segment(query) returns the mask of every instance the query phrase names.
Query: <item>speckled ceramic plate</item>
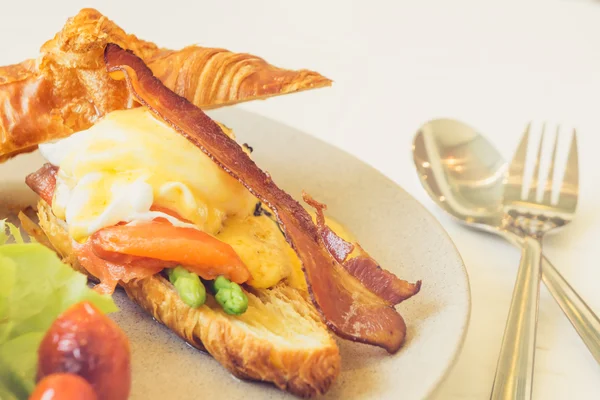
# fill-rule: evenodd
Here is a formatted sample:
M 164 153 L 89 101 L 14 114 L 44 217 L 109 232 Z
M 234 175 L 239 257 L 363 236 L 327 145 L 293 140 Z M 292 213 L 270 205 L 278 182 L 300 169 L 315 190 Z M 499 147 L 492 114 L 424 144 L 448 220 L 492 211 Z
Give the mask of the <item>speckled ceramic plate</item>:
M 342 357 L 342 373 L 324 399 L 422 399 L 428 397 L 439 384 L 455 360 L 465 337 L 469 318 L 470 302 L 468 278 L 460 256 L 448 235 L 432 216 L 415 200 L 402 189 L 375 170 L 342 151 L 284 125 L 247 112 L 232 108 L 211 113 L 214 117 L 234 129 L 240 141 L 254 146 L 253 157 L 261 167 L 269 171 L 277 183 L 297 198 L 303 189 L 330 207 L 328 213 L 348 227 L 358 238 L 361 244 L 384 266 L 401 277 L 411 281 L 422 279 L 422 292 L 398 307 L 408 325 L 407 344 L 395 355 L 391 356 L 380 349 L 339 340 Z M 133 369 L 132 399 L 197 399 L 207 395 L 227 399 L 275 399 L 294 398 L 267 384 L 243 382 L 233 377 L 209 356 L 190 347 L 168 330 L 146 315 L 120 291 L 116 295 L 120 310 L 112 316 L 128 334 L 132 345 Z M 34 152 L 0 166 L 0 204 L 16 205 L 31 204 L 35 199 L 23 182 L 25 174 L 38 168 L 43 160 Z

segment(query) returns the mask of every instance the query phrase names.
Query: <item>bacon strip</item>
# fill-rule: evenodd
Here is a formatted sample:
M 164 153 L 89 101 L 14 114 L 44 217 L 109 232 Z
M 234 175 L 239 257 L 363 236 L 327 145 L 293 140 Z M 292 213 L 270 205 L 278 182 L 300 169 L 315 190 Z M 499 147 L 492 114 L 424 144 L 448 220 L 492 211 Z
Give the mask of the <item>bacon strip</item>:
M 58 171 L 58 168 L 49 163 L 46 163 L 37 171 L 28 175 L 25 180 L 27 185 L 47 203 L 51 206 L 56 184 L 56 175 Z
M 406 328 L 403 318 L 389 303 L 371 292 L 347 271 L 328 250 L 310 216 L 304 208 L 289 195 L 275 185 L 268 174 L 264 172 L 254 163 L 237 143 L 222 132 L 221 128 L 202 111 L 184 98 L 177 95 L 162 84 L 140 58 L 114 44 L 107 44 L 104 53 L 107 70 L 114 79 L 125 80 L 133 97 L 148 108 L 160 119 L 167 123 L 200 149 L 225 171 L 244 185 L 274 212 L 287 239 L 301 260 L 308 287 L 313 303 L 330 329 L 343 338 L 382 347 L 391 353 L 397 352 L 404 342 Z
M 355 246 L 341 238 L 327 226 L 325 224 L 324 210 L 326 209 L 326 205 L 315 200 L 309 195 L 303 192 L 303 198 L 306 203 L 315 208 L 317 217 L 317 227 L 322 239 L 330 253 L 337 261 L 341 263 L 346 270 L 372 292 L 392 305 L 398 304 L 403 301 L 415 295 L 420 291 L 421 281 L 417 281 L 415 284 L 402 280 L 380 266 L 360 245 L 356 244 L 360 251 L 361 255 L 347 260 L 348 255 L 352 252 Z
M 327 208 L 325 204 L 318 202 L 305 192 L 303 192 L 303 200 L 316 210 L 316 214 L 317 226 L 319 233 L 329 252 L 339 263 L 344 263 L 348 256 L 354 249 L 355 246 L 337 235 L 326 224 L 323 211 Z

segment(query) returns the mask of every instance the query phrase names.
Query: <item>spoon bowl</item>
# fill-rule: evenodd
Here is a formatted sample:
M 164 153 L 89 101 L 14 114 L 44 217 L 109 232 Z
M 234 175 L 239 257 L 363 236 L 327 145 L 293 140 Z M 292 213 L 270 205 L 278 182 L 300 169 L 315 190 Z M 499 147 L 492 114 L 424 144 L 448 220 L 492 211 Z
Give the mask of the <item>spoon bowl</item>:
M 506 164 L 499 152 L 480 134 L 470 126 L 452 119 L 437 119 L 428 122 L 421 127 L 414 138 L 413 147 L 413 158 L 421 183 L 435 202 L 445 211 L 460 221 L 487 231 L 493 230 L 498 226 L 503 214 L 502 207 L 503 183 L 506 172 Z

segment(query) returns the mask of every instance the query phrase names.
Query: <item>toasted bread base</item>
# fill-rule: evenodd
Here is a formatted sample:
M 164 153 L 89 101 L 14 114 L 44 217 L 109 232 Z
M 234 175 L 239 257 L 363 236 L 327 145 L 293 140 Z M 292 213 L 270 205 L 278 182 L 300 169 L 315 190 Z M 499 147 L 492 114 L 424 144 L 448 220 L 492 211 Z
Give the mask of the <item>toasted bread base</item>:
M 130 298 L 154 318 L 168 327 L 193 346 L 205 350 L 233 374 L 239 378 L 271 382 L 281 389 L 302 397 L 311 397 L 327 391 L 339 373 L 341 360 L 337 345 L 315 310 L 303 293 L 284 284 L 265 290 L 255 290 L 249 294 L 249 307 L 246 313 L 238 317 L 226 315 L 210 297 L 205 305 L 195 309 L 184 304 L 169 281 L 158 274 L 148 278 L 121 284 Z M 64 224 L 55 217 L 48 204 L 40 200 L 38 207 L 39 224 L 57 253 L 76 270 L 89 275 L 72 254 L 71 240 L 64 228 Z

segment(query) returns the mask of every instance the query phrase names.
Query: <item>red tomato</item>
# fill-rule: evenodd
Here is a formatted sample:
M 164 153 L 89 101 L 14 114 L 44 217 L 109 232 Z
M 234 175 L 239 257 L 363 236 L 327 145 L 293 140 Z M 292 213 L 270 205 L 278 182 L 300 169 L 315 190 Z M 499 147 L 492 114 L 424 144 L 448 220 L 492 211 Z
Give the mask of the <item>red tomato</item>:
M 39 382 L 28 400 L 96 400 L 98 399 L 92 387 L 86 380 L 79 376 L 74 374 L 70 374 L 58 373 L 49 375 Z
M 89 302 L 81 302 L 71 307 L 57 318 L 43 339 L 39 348 L 38 379 L 57 373 L 69 373 L 78 375 L 85 379 L 94 388 L 99 400 L 127 400 L 130 391 L 131 379 L 130 350 L 128 339 L 122 330 L 110 319 Z

